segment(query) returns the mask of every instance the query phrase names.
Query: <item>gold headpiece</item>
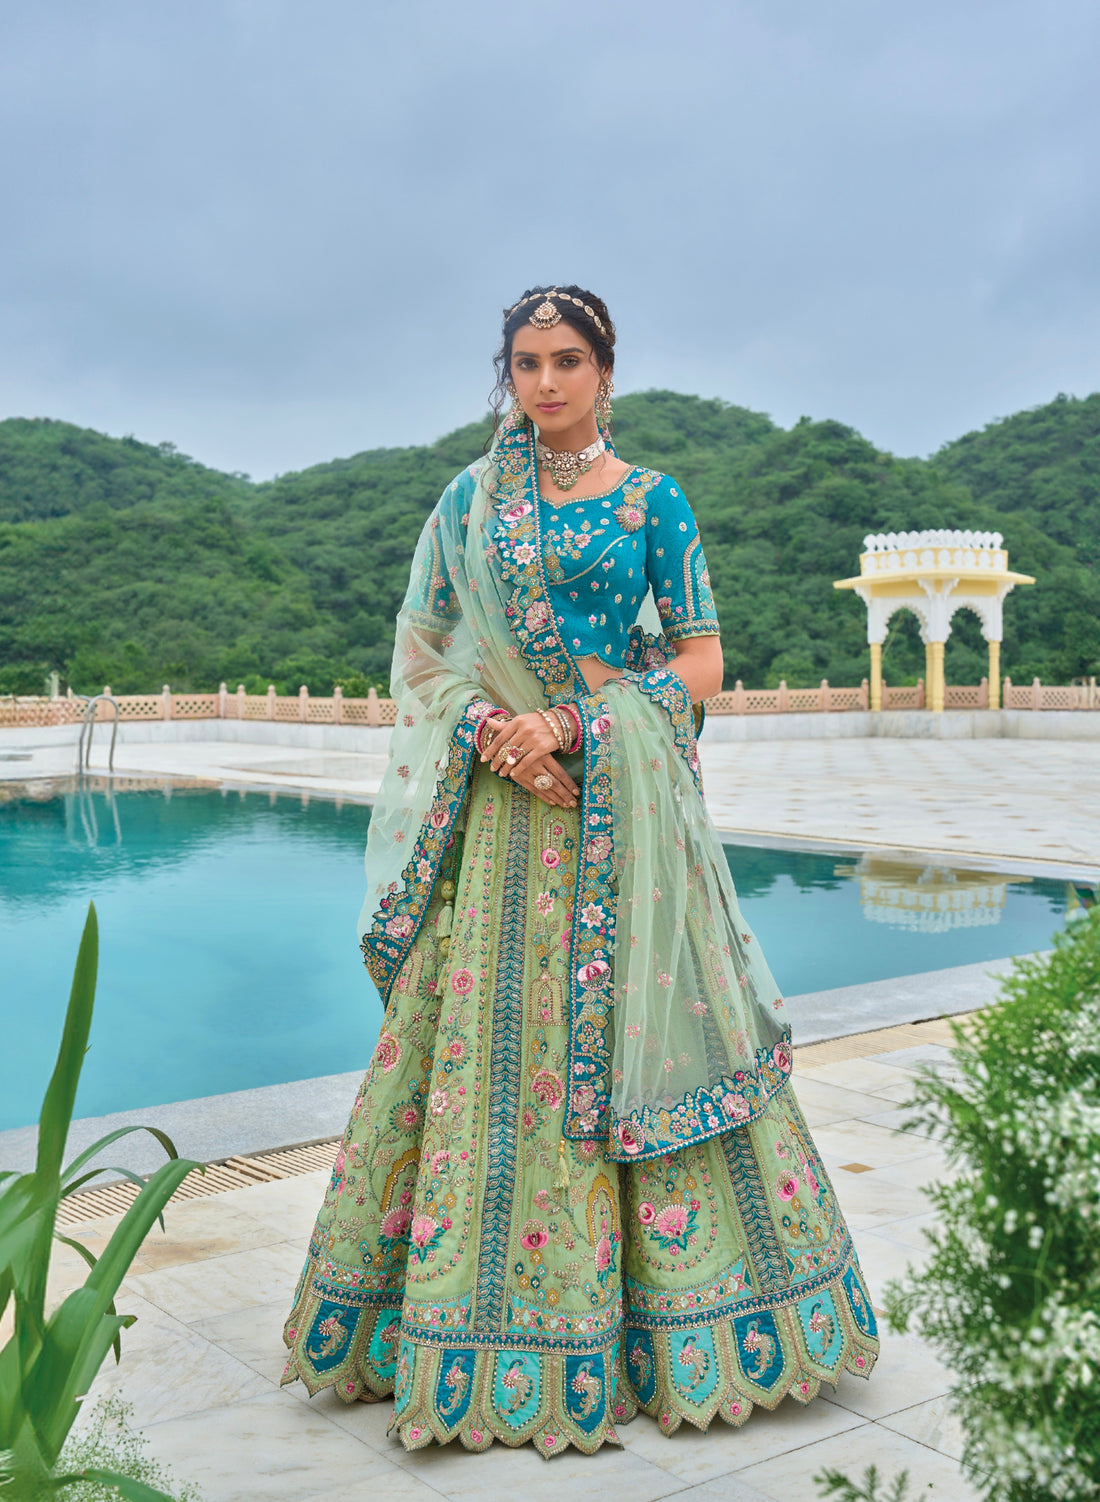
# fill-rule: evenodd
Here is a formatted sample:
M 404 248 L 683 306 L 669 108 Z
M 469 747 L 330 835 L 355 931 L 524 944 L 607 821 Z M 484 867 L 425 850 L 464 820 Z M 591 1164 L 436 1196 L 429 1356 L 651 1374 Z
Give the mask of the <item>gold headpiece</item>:
M 547 293 L 536 293 L 514 305 L 508 312 L 509 316 L 527 303 L 540 299 L 543 299 L 528 320 L 534 327 L 545 329 L 554 327 L 561 319 L 561 312 L 549 299 L 556 298 L 560 301 L 569 303 L 582 310 L 593 322 L 601 334 L 606 335 L 606 330 L 601 320 L 592 307 L 586 304 L 582 300 L 567 293 L 553 289 Z
M 530 317 L 529 322 L 534 326 L 541 329 L 548 329 L 557 325 L 561 320 L 562 314 L 548 299 L 538 307 Z

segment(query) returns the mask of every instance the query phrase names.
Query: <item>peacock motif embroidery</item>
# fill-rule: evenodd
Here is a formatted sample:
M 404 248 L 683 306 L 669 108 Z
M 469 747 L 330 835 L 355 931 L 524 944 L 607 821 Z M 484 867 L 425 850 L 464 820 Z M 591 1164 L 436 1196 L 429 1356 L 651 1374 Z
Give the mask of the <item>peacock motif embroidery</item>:
M 698 1345 L 695 1336 L 689 1335 L 685 1340 L 677 1358 L 679 1364 L 685 1371 L 693 1374 L 684 1391 L 689 1394 L 695 1391 L 705 1382 L 711 1367 L 711 1356 L 709 1352 Z
M 442 1379 L 449 1391 L 448 1397 L 439 1403 L 439 1411 L 443 1416 L 448 1417 L 459 1409 L 470 1387 L 470 1375 L 465 1366 L 461 1356 L 456 1356 Z
M 519 1412 L 527 1402 L 533 1391 L 533 1378 L 524 1370 L 523 1363 L 518 1359 L 513 1359 L 501 1377 L 501 1386 L 508 1395 L 505 1407 L 505 1414 L 510 1416 Z
M 776 1343 L 772 1336 L 760 1329 L 760 1322 L 752 1319 L 741 1342 L 741 1347 L 751 1362 L 745 1368 L 747 1374 L 751 1379 L 760 1380 L 765 1376 L 772 1364 L 776 1350 Z
M 592 1371 L 593 1361 L 585 1360 L 581 1364 L 571 1383 L 572 1390 L 581 1397 L 576 1411 L 579 1418 L 588 1419 L 596 1410 L 603 1392 L 603 1381 Z

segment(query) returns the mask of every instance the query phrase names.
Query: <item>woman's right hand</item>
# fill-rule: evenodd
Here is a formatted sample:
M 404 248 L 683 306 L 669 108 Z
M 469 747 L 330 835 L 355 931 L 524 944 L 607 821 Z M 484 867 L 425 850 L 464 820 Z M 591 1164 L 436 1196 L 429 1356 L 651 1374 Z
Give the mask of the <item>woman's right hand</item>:
M 576 807 L 580 791 L 573 779 L 560 766 L 554 753 L 558 748 L 557 740 L 544 718 L 537 711 L 504 720 L 495 717 L 488 721 L 482 740 L 481 761 L 489 763 L 498 774 L 515 782 L 549 805 L 560 807 Z M 506 761 L 507 748 L 513 745 L 522 748 L 524 753 L 519 760 L 511 764 Z M 535 778 L 549 775 L 551 782 L 548 788 L 535 787 Z

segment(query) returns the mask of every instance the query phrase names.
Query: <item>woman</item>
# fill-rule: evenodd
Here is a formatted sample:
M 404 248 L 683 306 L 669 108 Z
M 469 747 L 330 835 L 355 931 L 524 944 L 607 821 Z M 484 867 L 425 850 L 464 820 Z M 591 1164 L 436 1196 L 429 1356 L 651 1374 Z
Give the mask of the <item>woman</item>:
M 513 400 L 488 455 L 452 481 L 422 532 L 397 630 L 392 689 L 398 710 L 389 765 L 370 825 L 362 949 L 387 1007 L 381 1035 L 339 1151 L 287 1329 L 287 1380 L 367 1401 L 395 1393 L 394 1426 L 408 1449 L 457 1437 L 470 1449 L 533 1441 L 542 1454 L 597 1449 L 642 1407 L 670 1434 L 685 1420 L 704 1428 L 717 1413 L 734 1425 L 788 1394 L 806 1403 L 843 1370 L 869 1375 L 877 1347 L 874 1316 L 834 1194 L 789 1085 L 791 1045 L 777 988 L 738 909 L 727 865 L 702 801 L 694 706 L 722 685 L 718 626 L 696 522 L 674 479 L 619 460 L 607 433 L 615 336 L 604 302 L 574 286 L 530 290 L 505 316 L 496 395 Z

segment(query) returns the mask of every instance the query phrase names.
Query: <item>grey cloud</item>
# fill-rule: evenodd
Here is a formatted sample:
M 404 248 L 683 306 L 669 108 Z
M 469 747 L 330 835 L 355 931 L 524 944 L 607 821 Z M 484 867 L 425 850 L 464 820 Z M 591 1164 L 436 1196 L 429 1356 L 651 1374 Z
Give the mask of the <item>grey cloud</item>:
M 178 444 L 204 461 L 265 475 L 377 444 L 425 441 L 483 409 L 500 307 L 531 282 L 560 277 L 592 285 L 607 297 L 621 329 L 619 388 L 664 385 L 728 397 L 790 421 L 802 413 L 843 418 L 895 452 L 921 452 L 1000 413 L 1099 383 L 1095 70 L 1100 17 L 1090 0 L 885 6 L 878 0 L 838 0 L 837 4 L 567 0 L 552 9 L 488 0 L 470 5 L 326 3 L 47 3 L 0 22 L 0 194 L 0 411 L 53 416 Z

